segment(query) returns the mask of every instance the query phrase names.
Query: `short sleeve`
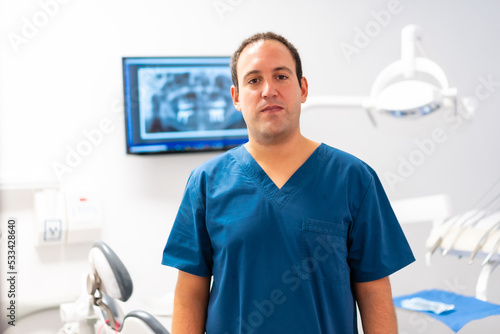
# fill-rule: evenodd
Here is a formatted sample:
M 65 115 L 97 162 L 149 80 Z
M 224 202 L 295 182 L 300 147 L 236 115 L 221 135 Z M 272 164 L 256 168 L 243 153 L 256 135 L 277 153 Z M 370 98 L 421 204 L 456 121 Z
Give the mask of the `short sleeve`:
M 362 195 L 359 209 L 355 216 L 349 235 L 349 252 L 348 259 L 351 270 L 351 276 L 354 282 L 366 282 L 376 280 L 388 276 L 415 261 L 413 254 L 400 225 L 393 211 L 386 194 L 378 177 L 374 171 L 368 167 L 369 175 L 369 183 L 365 191 L 360 193 Z
M 201 186 L 201 179 L 200 175 L 193 172 L 188 181 L 181 204 L 163 252 L 162 264 L 176 268 L 194 275 L 208 277 L 212 275 L 212 250 L 210 241 L 206 226 L 206 216 L 205 205 L 200 196 Z

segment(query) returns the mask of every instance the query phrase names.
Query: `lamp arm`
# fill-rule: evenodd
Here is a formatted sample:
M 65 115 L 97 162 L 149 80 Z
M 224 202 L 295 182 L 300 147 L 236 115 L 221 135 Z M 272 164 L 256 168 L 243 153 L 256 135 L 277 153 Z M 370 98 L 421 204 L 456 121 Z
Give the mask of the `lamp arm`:
M 338 107 L 363 108 L 369 102 L 369 97 L 365 96 L 310 96 L 302 106 L 302 110 L 304 110 L 315 107 L 323 107 L 327 106 L 332 107 Z
M 401 38 L 401 57 L 403 64 L 403 73 L 405 78 L 410 78 L 414 77 L 416 70 L 416 59 L 415 50 L 417 41 L 420 41 L 422 37 L 422 30 L 419 26 L 413 25 L 408 25 L 402 29 Z

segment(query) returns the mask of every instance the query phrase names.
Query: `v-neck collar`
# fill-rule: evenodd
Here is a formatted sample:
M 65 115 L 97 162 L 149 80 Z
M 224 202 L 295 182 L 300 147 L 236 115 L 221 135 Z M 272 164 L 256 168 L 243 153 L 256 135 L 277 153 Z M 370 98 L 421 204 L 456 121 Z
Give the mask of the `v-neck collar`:
M 277 186 L 248 151 L 243 145 L 232 151 L 233 155 L 248 177 L 252 179 L 255 183 L 275 206 L 278 210 L 282 209 L 301 187 L 305 179 L 311 172 L 317 168 L 319 163 L 324 160 L 324 143 L 320 144 L 306 160 L 292 175 L 281 188 Z

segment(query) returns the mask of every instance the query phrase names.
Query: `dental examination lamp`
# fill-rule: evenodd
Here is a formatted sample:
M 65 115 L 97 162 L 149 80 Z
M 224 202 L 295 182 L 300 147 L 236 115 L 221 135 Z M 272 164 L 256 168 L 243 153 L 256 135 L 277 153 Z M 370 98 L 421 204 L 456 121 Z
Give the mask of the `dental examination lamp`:
M 352 107 L 361 107 L 365 109 L 371 121 L 375 125 L 374 112 L 385 114 L 398 118 L 415 119 L 432 113 L 442 108 L 451 108 L 458 112 L 457 93 L 456 88 L 451 88 L 444 72 L 437 64 L 426 58 L 415 56 L 417 43 L 421 40 L 422 31 L 420 27 L 413 25 L 409 25 L 402 29 L 401 48 L 401 59 L 385 67 L 375 80 L 369 97 L 344 97 L 338 96 L 312 97 L 304 104 L 304 108 L 319 106 Z M 473 107 L 465 98 L 462 102 L 468 113 L 472 113 Z
M 76 320 L 74 315 L 69 317 L 70 312 L 64 312 L 65 308 L 61 308 L 61 315 L 67 326 L 58 333 L 96 334 L 96 326 L 100 325 L 99 334 L 110 333 L 137 334 L 170 334 L 163 325 L 152 315 L 144 311 L 133 311 L 124 315 L 117 301 L 126 302 L 132 294 L 133 286 L 131 277 L 123 263 L 110 247 L 103 242 L 96 242 L 89 253 L 91 272 L 86 276 L 87 294 L 85 299 L 88 309 L 83 316 L 81 311 Z M 76 328 L 71 327 L 72 323 L 68 322 L 78 320 Z

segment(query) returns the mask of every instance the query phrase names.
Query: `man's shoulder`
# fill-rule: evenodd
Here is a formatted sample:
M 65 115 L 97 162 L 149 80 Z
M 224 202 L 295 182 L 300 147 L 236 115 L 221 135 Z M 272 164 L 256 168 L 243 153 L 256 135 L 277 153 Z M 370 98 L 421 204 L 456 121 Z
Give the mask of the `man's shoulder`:
M 341 165 L 346 167 L 366 169 L 366 168 L 371 169 L 371 167 L 364 161 L 356 156 L 352 154 L 337 148 L 330 146 L 326 144 L 322 144 L 321 146 L 323 150 L 322 153 L 323 157 L 327 159 L 332 163 Z
M 332 177 L 337 178 L 341 175 L 345 182 L 352 182 L 365 184 L 366 183 L 371 183 L 374 179 L 378 177 L 376 172 L 370 165 L 360 158 L 352 154 L 342 150 L 323 144 L 322 146 L 323 150 L 322 154 L 324 159 L 326 160 L 324 164 L 325 168 L 325 175 L 328 177 Z
M 226 173 L 230 168 L 234 167 L 236 162 L 235 157 L 235 153 L 241 150 L 242 146 L 238 146 L 211 158 L 198 166 L 193 170 L 192 174 L 197 176 L 205 174 L 208 175 L 212 175 L 220 173 Z

